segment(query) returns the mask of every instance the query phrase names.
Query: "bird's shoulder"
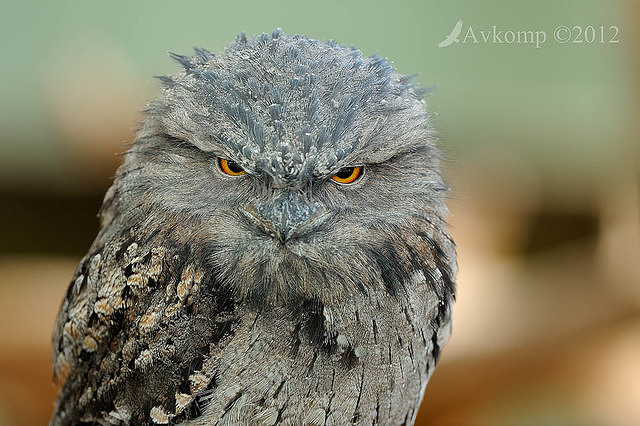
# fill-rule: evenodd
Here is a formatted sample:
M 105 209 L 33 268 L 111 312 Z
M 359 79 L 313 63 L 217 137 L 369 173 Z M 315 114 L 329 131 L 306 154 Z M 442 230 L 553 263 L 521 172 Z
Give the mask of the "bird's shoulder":
M 146 423 L 150 419 L 163 423 L 170 419 L 176 420 L 197 416 L 202 409 L 198 401 L 215 385 L 216 355 L 231 336 L 237 322 L 233 297 L 222 288 L 188 244 L 177 250 L 167 249 L 176 245 L 164 244 L 162 238 L 137 239 L 131 230 L 105 240 L 99 236 L 89 253 L 81 261 L 67 292 L 57 319 L 53 339 L 54 376 L 62 386 L 52 424 L 65 424 L 83 421 L 102 423 Z

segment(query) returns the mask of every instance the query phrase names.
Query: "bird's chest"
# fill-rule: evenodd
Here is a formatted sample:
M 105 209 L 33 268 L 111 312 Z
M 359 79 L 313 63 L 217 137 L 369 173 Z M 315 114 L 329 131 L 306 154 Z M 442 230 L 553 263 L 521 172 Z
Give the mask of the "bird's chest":
M 323 308 L 319 318 L 297 317 L 280 310 L 258 313 L 248 311 L 232 338 L 222 350 L 216 366 L 216 390 L 197 424 L 388 424 L 412 422 L 434 364 L 431 354 L 433 330 L 429 324 L 436 304 L 426 293 L 422 299 L 416 294 L 414 300 L 421 303 L 395 304 L 386 299 L 367 304 L 351 303 L 340 306 L 340 310 Z

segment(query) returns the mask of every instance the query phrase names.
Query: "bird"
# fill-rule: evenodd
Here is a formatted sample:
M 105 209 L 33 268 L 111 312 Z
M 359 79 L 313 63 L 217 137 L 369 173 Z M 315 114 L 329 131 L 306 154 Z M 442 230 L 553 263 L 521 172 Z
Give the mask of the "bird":
M 162 92 L 146 106 L 135 139 L 130 142 L 99 211 L 100 229 L 85 257 L 80 261 L 61 305 L 52 337 L 54 379 L 59 389 L 51 425 L 93 424 L 102 425 L 330 425 L 413 424 L 428 382 L 450 333 L 457 268 L 456 247 L 447 227 L 449 189 L 442 176 L 443 155 L 425 103 L 426 92 L 409 77 L 399 74 L 387 59 L 330 41 L 321 41 L 277 30 L 252 37 L 240 34 L 219 54 L 197 47 L 193 56 L 170 54 L 179 64 L 179 72 L 159 78 Z
M 463 26 L 463 22 L 462 20 L 458 20 L 454 26 L 452 30 L 448 36 L 441 42 L 438 45 L 439 48 L 443 48 L 448 46 L 454 43 L 454 42 L 458 43 L 459 42 L 458 37 L 461 32 L 462 26 Z

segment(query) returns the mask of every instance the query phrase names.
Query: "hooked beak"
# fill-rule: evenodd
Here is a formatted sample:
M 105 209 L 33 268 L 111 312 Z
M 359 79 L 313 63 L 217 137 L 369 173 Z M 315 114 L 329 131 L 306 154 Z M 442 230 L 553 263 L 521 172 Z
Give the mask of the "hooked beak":
M 320 205 L 309 201 L 301 194 L 291 191 L 286 191 L 274 198 L 272 202 L 257 205 L 250 203 L 240 208 L 240 212 L 254 225 L 262 231 L 283 243 L 312 231 L 316 229 L 327 221 L 332 215 L 327 209 Z

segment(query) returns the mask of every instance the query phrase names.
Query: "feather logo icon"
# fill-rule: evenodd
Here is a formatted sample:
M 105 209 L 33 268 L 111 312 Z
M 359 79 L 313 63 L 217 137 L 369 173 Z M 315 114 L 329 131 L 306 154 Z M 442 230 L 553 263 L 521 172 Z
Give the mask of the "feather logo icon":
M 458 20 L 450 33 L 443 41 L 438 44 L 438 47 L 443 48 L 448 46 L 454 43 L 454 42 L 458 43 L 459 41 L 457 37 L 458 37 L 462 29 L 463 22 L 462 20 Z

